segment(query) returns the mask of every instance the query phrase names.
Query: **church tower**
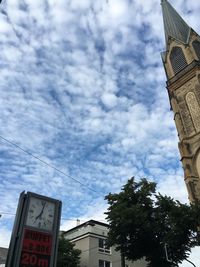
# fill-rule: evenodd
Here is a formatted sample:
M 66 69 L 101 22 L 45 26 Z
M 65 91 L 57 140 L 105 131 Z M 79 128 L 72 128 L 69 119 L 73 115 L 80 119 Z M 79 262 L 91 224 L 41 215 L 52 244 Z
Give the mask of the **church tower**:
M 188 192 L 190 202 L 194 203 L 200 200 L 200 36 L 190 27 L 188 25 L 176 11 L 167 0 L 161 0 L 165 33 L 166 45 L 166 51 L 162 53 L 162 59 L 167 78 L 167 87 L 171 108 L 174 113 L 174 117 L 179 139 L 179 149 L 184 172 L 184 177 Z

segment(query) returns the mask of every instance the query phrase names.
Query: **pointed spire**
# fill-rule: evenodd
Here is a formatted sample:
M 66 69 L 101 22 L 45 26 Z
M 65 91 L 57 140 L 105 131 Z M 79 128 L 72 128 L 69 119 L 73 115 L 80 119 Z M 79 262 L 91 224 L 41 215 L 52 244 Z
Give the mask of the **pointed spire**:
M 167 0 L 161 0 L 162 9 L 164 25 L 165 35 L 166 43 L 168 42 L 168 38 L 171 37 L 175 38 L 175 39 L 184 43 L 187 44 L 189 40 L 190 32 L 191 29 L 187 24 L 177 12 L 171 5 Z

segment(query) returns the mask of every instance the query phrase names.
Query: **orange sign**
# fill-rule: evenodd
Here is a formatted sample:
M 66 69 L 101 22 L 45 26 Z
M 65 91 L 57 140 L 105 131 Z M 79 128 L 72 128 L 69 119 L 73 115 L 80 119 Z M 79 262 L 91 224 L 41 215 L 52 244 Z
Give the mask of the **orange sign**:
M 21 256 L 20 263 L 19 267 L 49 267 L 50 265 L 50 261 L 52 245 L 52 235 L 47 233 L 25 229 L 24 231 L 24 235 L 22 245 L 22 251 Z

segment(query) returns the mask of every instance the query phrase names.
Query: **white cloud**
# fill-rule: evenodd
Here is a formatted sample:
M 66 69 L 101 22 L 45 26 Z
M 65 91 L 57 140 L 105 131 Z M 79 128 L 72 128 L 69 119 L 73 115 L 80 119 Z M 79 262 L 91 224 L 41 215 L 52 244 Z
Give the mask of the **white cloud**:
M 76 218 L 71 219 L 63 218 L 60 228 L 61 230 L 66 231 L 72 228 L 77 226 L 77 220 L 81 223 L 83 223 L 89 220 L 93 219 L 98 221 L 102 221 L 106 223 L 106 215 L 103 213 L 107 210 L 107 206 L 104 202 L 103 204 L 100 198 L 99 200 L 97 200 L 93 201 L 92 205 L 84 209 L 84 214 Z
M 197 266 L 199 266 L 200 264 L 199 253 L 200 251 L 199 247 L 194 248 L 192 249 L 192 253 L 188 259 L 190 261 Z M 180 265 L 178 266 L 184 267 L 188 267 L 190 265 L 191 267 L 191 263 L 187 262 L 189 261 L 185 261 Z
M 116 94 L 106 93 L 104 95 L 103 93 L 101 100 L 102 98 L 102 102 L 105 103 L 103 104 L 109 108 L 112 108 L 116 106 L 117 102 L 117 97 L 114 95 Z
M 127 1 L 118 0 L 116 1 L 112 0 L 108 0 L 107 3 L 108 3 L 107 7 L 112 18 L 118 20 L 118 19 L 126 17 L 126 15 L 128 12 L 128 6 Z
M 160 180 L 158 184 L 158 191 L 162 194 L 170 196 L 182 202 L 182 203 L 186 203 L 188 204 L 187 194 L 183 178 L 182 172 L 180 170 L 177 174 L 177 172 L 172 172 L 172 170 L 171 169 L 169 174 L 165 176 L 165 174 L 162 175 L 162 181 Z
M 10 241 L 11 231 L 10 231 L 5 227 L 2 228 L 1 226 L 0 233 L 0 247 L 3 247 L 8 248 Z

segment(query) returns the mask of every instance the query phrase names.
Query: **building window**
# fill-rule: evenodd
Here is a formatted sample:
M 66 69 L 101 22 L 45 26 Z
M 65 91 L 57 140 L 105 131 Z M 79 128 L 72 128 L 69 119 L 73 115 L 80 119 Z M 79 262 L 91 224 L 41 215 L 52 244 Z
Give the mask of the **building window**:
M 110 254 L 111 252 L 110 246 L 109 248 L 106 243 L 106 239 L 99 238 L 99 252 L 107 253 Z
M 196 40 L 192 42 L 193 47 L 198 58 L 200 61 L 200 42 Z
M 173 47 L 170 55 L 170 60 L 174 73 L 175 74 L 176 74 L 187 66 L 186 58 L 185 57 L 181 47 Z
M 111 267 L 111 263 L 109 261 L 99 260 L 99 267 Z

